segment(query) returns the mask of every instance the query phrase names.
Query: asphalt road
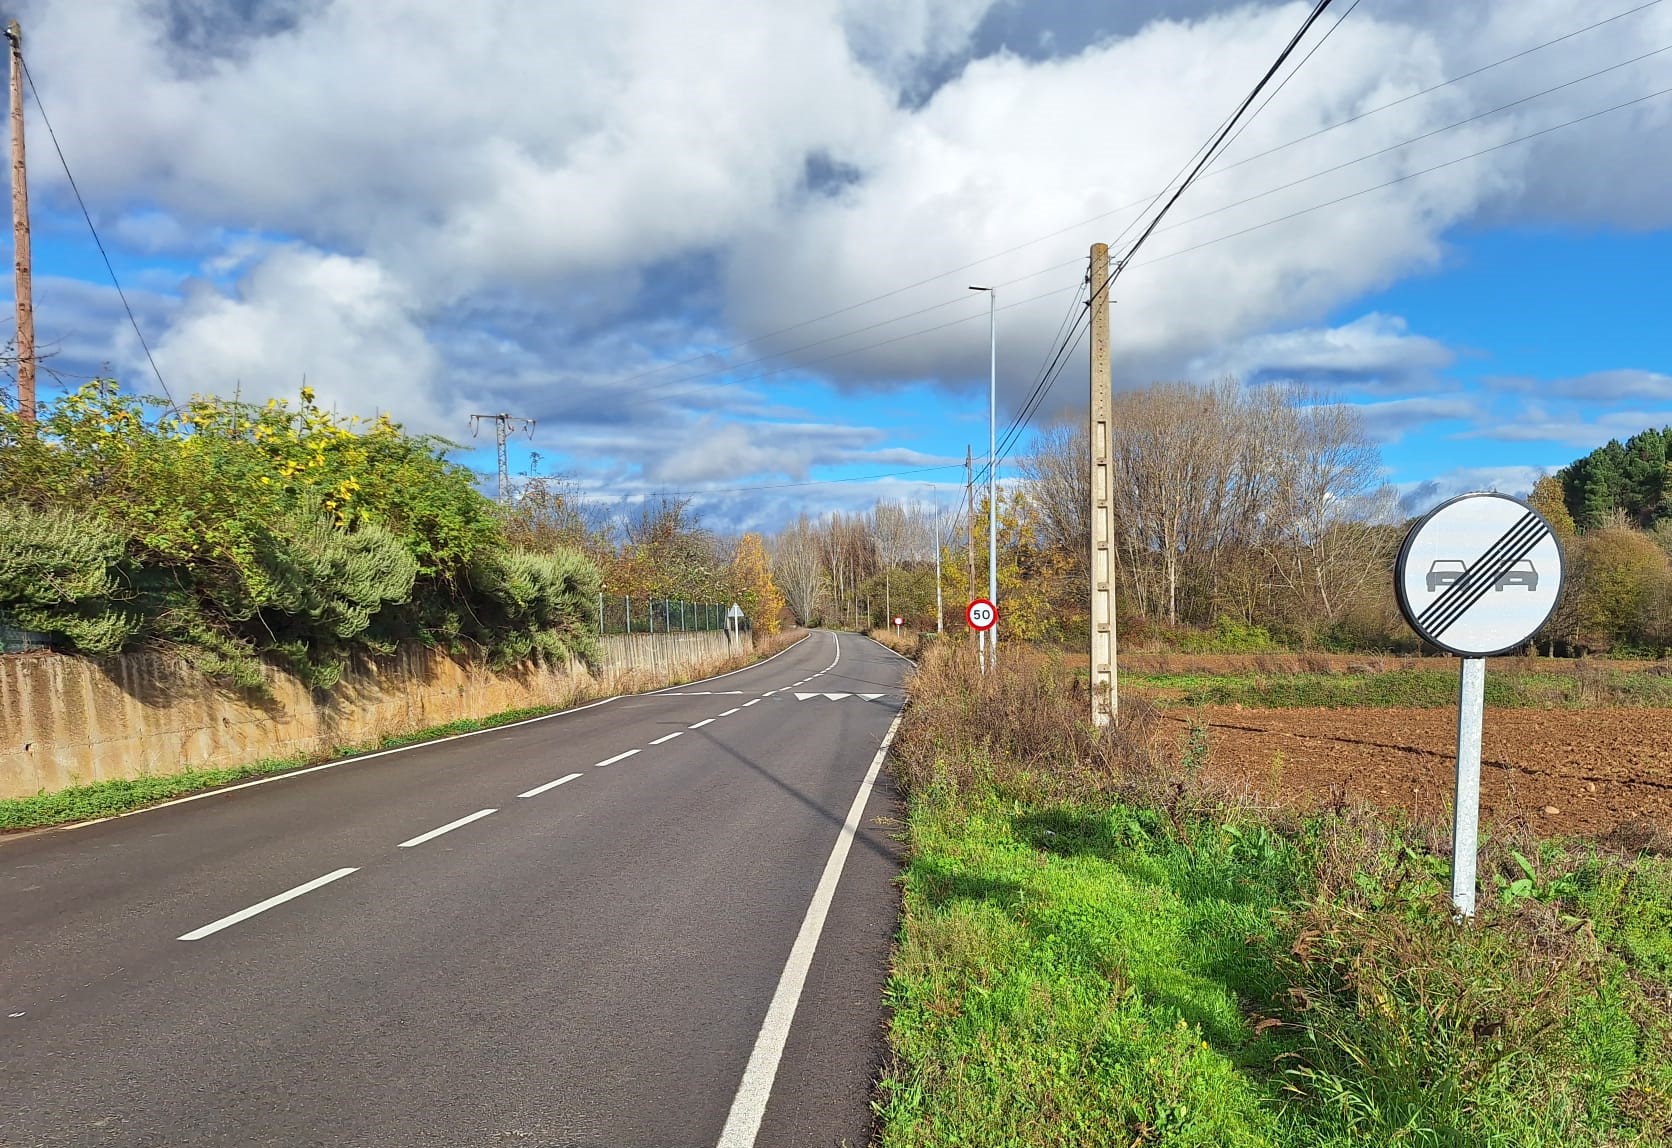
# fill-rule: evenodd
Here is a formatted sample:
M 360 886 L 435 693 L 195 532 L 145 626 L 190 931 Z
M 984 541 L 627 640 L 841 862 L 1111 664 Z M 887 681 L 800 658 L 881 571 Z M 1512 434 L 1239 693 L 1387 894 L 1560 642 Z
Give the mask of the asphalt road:
M 573 1147 L 867 1144 L 869 1091 L 882 1053 L 881 981 L 896 917 L 894 803 L 885 775 L 857 802 L 901 704 L 905 662 L 868 638 L 817 632 L 777 657 L 729 676 L 242 788 L 93 825 L 0 842 L 0 1145 L 520 1145 Z M 825 876 L 847 842 L 843 869 Z

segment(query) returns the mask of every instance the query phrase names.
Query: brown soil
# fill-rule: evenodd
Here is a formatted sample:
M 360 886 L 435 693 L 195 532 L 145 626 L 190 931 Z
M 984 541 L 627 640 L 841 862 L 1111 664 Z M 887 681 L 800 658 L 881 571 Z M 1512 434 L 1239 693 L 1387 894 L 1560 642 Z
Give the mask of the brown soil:
M 1209 726 L 1207 777 L 1281 803 L 1307 807 L 1364 803 L 1406 811 L 1422 819 L 1449 818 L 1455 783 L 1456 711 L 1451 709 L 1265 709 L 1221 706 L 1161 710 L 1164 726 L 1182 740 L 1191 719 Z M 1483 732 L 1482 819 L 1499 823 L 1522 821 L 1541 833 L 1603 834 L 1623 826 L 1653 824 L 1672 827 L 1672 709 L 1603 708 L 1582 710 L 1488 709 Z

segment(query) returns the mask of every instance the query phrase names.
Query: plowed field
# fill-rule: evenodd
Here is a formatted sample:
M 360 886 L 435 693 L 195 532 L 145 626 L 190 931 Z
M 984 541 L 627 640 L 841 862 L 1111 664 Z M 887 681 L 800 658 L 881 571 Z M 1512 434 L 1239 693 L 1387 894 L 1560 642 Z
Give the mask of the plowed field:
M 1189 720 L 1205 722 L 1209 728 L 1207 775 L 1283 803 L 1317 807 L 1341 800 L 1402 809 L 1424 818 L 1449 817 L 1455 772 L 1456 714 L 1453 709 L 1261 709 L 1230 706 L 1162 709 L 1163 720 L 1182 737 Z M 1631 822 L 1672 829 L 1672 710 L 1652 708 L 1600 708 L 1579 710 L 1488 709 L 1483 737 L 1482 818 L 1499 822 L 1523 820 L 1542 833 L 1604 833 Z

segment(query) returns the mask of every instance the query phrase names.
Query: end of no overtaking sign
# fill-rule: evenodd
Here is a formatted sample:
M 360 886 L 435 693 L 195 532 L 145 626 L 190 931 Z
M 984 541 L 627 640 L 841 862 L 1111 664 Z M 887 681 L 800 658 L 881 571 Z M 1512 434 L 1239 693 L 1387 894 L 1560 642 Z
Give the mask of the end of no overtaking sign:
M 1460 918 L 1473 918 L 1476 904 L 1481 753 L 1486 657 L 1512 651 L 1533 637 L 1549 619 L 1559 599 L 1565 573 L 1563 553 L 1548 522 L 1525 502 L 1497 493 L 1469 493 L 1444 502 L 1417 521 L 1407 534 L 1395 565 L 1395 590 L 1400 610 L 1417 635 L 1460 658 L 1457 771 L 1453 808 L 1452 901 Z
M 1538 512 L 1516 498 L 1494 493 L 1468 493 L 1445 502 L 1418 520 L 1406 537 L 1395 568 L 1395 586 L 1399 609 L 1417 634 L 1439 648 L 1463 657 L 1483 657 L 1509 652 L 1529 640 L 1548 620 L 1559 598 L 1565 572 L 1562 551 L 1550 526 Z

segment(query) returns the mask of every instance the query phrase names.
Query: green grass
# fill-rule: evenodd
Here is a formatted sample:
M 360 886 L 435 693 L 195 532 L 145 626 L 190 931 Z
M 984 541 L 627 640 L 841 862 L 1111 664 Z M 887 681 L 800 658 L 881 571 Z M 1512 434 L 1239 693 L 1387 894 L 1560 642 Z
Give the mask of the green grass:
M 1184 692 L 1172 705 L 1235 704 L 1258 707 L 1338 707 L 1437 708 L 1457 705 L 1458 678 L 1454 668 L 1445 670 L 1399 670 L 1365 674 L 1287 673 L 1283 674 L 1129 673 L 1124 681 L 1137 686 Z M 1608 670 L 1594 673 L 1488 673 L 1486 681 L 1486 704 L 1495 707 L 1536 707 L 1581 708 L 1598 705 L 1672 706 L 1672 677 L 1622 670 Z
M 1487 872 L 1487 900 L 1473 928 L 1450 921 L 1441 861 L 1380 822 L 1317 821 L 1283 830 L 1251 816 L 1178 822 L 1155 808 L 1069 804 L 1034 807 L 986 792 L 913 796 L 904 919 L 889 989 L 894 1060 L 882 1083 L 879 1106 L 885 1148 L 959 1146 L 1305 1145 L 1543 1146 L 1672 1144 L 1667 996 L 1672 962 L 1672 868 L 1658 858 L 1627 862 L 1554 846 L 1524 861 L 1537 879 Z

